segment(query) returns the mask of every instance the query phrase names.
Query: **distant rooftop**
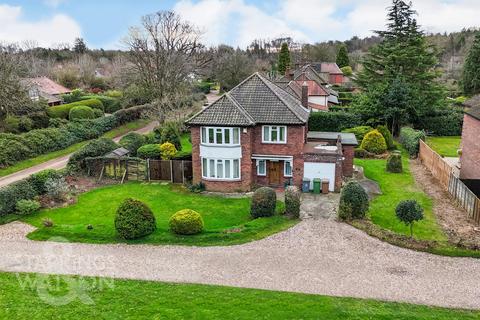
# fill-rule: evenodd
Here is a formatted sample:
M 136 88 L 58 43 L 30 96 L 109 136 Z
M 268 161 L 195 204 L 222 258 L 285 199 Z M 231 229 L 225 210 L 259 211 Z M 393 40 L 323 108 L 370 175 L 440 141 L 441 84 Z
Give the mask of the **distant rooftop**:
M 46 77 L 38 77 L 36 78 L 26 78 L 22 80 L 22 84 L 29 86 L 33 86 L 37 87 L 38 90 L 46 94 L 51 95 L 58 95 L 70 93 L 73 91 L 61 85 Z

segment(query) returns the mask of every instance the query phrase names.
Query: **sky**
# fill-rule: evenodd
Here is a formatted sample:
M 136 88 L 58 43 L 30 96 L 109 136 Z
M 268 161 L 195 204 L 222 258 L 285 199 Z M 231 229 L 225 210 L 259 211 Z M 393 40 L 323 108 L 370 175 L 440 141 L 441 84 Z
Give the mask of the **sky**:
M 223 43 L 244 48 L 255 39 L 270 39 L 289 36 L 300 42 L 314 43 L 329 40 L 346 40 L 355 35 L 361 37 L 372 35 L 372 30 L 384 29 L 386 10 L 392 0 L 177 0 L 0 0 L 0 42 L 20 42 L 31 40 L 44 47 L 54 47 L 60 43 L 72 43 L 76 37 L 83 37 L 90 48 L 123 49 L 122 40 L 128 32 L 128 27 L 139 25 L 141 16 L 161 10 L 174 10 L 185 19 L 197 26 L 203 33 L 202 40 L 207 46 Z M 426 32 L 458 31 L 465 27 L 480 27 L 480 0 L 413 0 L 414 8 L 418 13 L 418 22 Z

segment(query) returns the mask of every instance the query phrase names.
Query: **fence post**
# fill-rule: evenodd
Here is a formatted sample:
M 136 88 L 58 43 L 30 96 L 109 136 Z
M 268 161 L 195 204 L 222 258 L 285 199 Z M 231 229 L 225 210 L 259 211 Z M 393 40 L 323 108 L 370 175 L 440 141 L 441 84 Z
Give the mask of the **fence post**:
M 147 158 L 147 173 L 148 181 L 151 182 L 150 171 L 150 160 L 151 159 Z
M 184 161 L 183 159 L 181 163 L 182 179 L 182 184 L 185 184 L 185 174 L 184 170 L 185 171 L 184 165 Z
M 172 184 L 174 182 L 173 173 L 173 161 L 171 160 L 169 160 L 170 162 L 171 179 Z

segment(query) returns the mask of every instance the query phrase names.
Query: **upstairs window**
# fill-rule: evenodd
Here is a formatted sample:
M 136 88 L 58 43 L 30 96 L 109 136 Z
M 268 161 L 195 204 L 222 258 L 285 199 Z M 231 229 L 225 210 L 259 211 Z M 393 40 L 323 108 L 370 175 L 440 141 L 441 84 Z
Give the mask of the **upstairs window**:
M 263 126 L 262 135 L 262 142 L 265 143 L 275 143 L 279 144 L 286 143 L 287 139 L 287 130 L 286 126 Z
M 201 144 L 220 145 L 228 145 L 226 146 L 240 145 L 240 128 L 232 128 L 210 127 L 201 127 Z

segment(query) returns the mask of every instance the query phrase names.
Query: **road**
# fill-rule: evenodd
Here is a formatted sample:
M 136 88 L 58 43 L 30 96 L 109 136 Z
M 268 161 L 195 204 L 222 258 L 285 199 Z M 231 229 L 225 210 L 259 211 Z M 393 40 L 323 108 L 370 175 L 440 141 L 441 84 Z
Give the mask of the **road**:
M 56 169 L 56 170 L 64 168 L 68 162 L 71 154 L 53 159 L 48 161 L 25 169 L 6 176 L 0 178 L 0 188 L 8 185 L 12 183 L 23 179 L 33 174 L 41 171 L 47 169 Z M 136 132 L 143 134 L 150 132 L 157 126 L 157 122 L 153 121 L 146 126 L 135 131 Z M 113 139 L 116 143 L 125 135 L 122 135 Z

